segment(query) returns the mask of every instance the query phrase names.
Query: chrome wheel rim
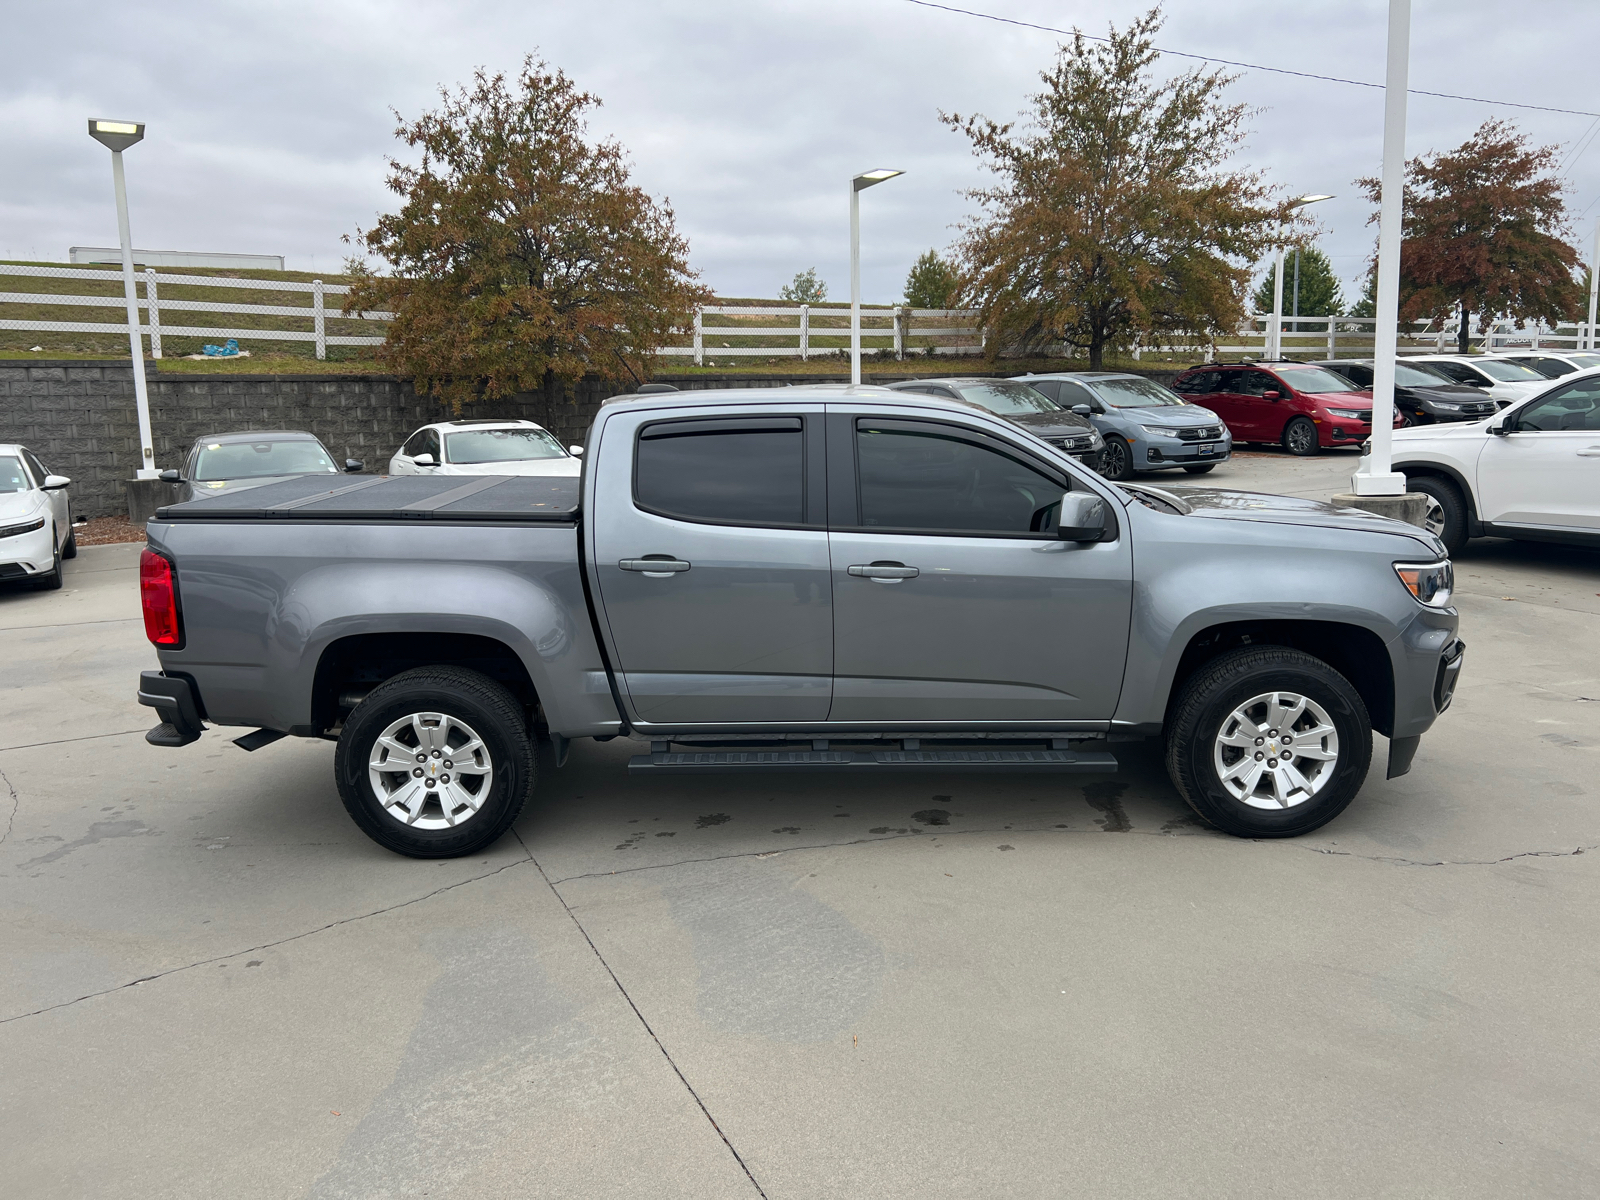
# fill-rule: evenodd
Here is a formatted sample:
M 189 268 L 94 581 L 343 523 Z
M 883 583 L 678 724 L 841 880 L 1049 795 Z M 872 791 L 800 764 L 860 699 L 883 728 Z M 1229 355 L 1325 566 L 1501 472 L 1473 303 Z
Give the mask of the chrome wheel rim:
M 1446 521 L 1445 513 L 1442 506 L 1438 500 L 1430 495 L 1424 520 L 1424 524 L 1427 531 L 1442 540 L 1445 531 Z
M 1214 743 L 1214 763 L 1221 785 L 1237 800 L 1252 807 L 1273 810 L 1291 808 L 1311 800 L 1330 782 L 1338 766 L 1339 748 L 1337 732 L 1325 709 L 1307 697 L 1287 690 L 1256 695 L 1235 708 L 1221 724 Z
M 395 720 L 375 739 L 369 760 L 369 782 L 374 796 L 388 816 L 410 828 L 433 830 L 458 827 L 475 816 L 491 792 L 494 773 L 491 757 L 481 737 L 467 723 L 447 713 L 419 712 Z

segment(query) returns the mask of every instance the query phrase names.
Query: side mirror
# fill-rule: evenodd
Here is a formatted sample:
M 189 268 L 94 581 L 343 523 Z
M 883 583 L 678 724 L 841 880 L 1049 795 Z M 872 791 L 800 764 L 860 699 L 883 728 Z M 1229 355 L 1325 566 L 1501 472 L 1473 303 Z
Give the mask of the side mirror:
M 344 466 L 346 473 L 356 473 L 364 470 L 364 461 L 351 458 L 346 458 Z
M 1505 436 L 1512 432 L 1512 420 L 1509 416 L 1488 427 L 1491 434 L 1498 436 Z
M 436 465 L 435 460 L 433 455 L 429 453 L 422 453 L 414 456 L 413 460 L 415 465 L 419 466 L 430 467 Z
M 581 457 L 585 451 L 583 446 L 574 444 L 568 446 L 569 453 L 576 457 Z
M 1280 398 L 1280 392 L 1276 390 L 1267 390 L 1262 393 L 1263 398 L 1270 401 L 1278 401 Z
M 1098 496 L 1085 492 L 1069 492 L 1064 495 L 1061 502 L 1057 533 L 1058 540 L 1077 542 L 1097 542 L 1103 537 L 1106 526 L 1105 502 Z
M 174 483 L 178 483 L 183 481 L 179 470 L 168 469 L 160 471 L 158 477 L 162 482 Z
M 1079 403 L 1071 407 L 1070 411 L 1077 415 L 1084 417 L 1090 416 L 1093 412 L 1093 408 L 1088 403 Z
M 63 476 L 51 474 L 46 476 L 41 487 L 45 490 L 56 490 L 64 488 L 70 485 L 71 479 Z

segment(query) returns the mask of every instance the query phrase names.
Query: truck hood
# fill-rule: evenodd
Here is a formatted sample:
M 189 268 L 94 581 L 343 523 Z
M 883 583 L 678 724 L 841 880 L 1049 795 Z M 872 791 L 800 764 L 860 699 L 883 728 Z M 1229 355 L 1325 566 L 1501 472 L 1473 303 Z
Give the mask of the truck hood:
M 1425 531 L 1403 522 L 1352 508 L 1340 508 L 1328 503 L 1297 497 L 1198 487 L 1174 487 L 1166 490 L 1183 500 L 1197 517 L 1348 529 L 1413 537 L 1432 545 L 1435 539 Z M 1441 543 L 1437 552 L 1444 553 Z

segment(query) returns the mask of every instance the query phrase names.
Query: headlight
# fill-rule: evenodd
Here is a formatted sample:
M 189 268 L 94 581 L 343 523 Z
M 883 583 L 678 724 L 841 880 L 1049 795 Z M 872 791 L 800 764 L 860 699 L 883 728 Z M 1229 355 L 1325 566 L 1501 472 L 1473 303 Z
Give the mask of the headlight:
M 1347 419 L 1362 419 L 1370 417 L 1370 410 L 1362 410 L 1335 408 L 1330 407 L 1326 410 L 1330 415 Z
M 1394 568 L 1402 583 L 1418 602 L 1430 608 L 1441 609 L 1448 606 L 1453 588 L 1453 568 L 1449 559 L 1425 564 L 1395 563 Z
M 1103 438 L 1098 431 L 1093 431 L 1091 434 L 1090 446 L 1095 449 L 1099 449 L 1103 448 L 1105 444 Z
M 43 528 L 45 521 L 43 517 L 30 523 L 20 524 L 0 528 L 0 538 L 8 537 L 36 531 Z
M 1462 406 L 1457 403 L 1434 401 L 1434 407 L 1441 410 L 1455 412 L 1461 411 Z
M 1144 425 L 1140 427 L 1147 433 L 1159 436 L 1173 437 L 1176 438 L 1181 436 L 1179 428 Z

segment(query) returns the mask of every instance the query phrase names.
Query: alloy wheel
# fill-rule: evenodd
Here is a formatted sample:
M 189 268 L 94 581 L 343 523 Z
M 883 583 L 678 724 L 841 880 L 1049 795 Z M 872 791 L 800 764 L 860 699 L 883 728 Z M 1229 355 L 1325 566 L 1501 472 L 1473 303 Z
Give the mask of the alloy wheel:
M 1309 801 L 1334 777 L 1339 758 L 1339 738 L 1328 712 L 1305 695 L 1283 690 L 1257 695 L 1237 706 L 1220 725 L 1213 747 L 1213 764 L 1221 783 L 1236 800 L 1255 808 L 1286 809 Z
M 372 792 L 386 813 L 401 824 L 420 829 L 452 829 L 475 816 L 492 791 L 494 767 L 485 743 L 473 728 L 449 713 L 417 712 L 390 723 L 373 743 L 368 772 Z

